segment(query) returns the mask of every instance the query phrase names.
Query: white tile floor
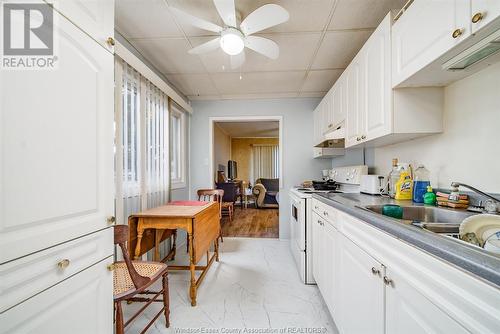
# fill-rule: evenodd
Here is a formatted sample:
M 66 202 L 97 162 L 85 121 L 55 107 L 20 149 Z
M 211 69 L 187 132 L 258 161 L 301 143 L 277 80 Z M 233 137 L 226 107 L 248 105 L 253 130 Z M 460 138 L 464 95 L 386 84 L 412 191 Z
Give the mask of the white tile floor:
M 185 271 L 173 271 L 169 274 L 171 313 L 170 317 L 171 327 L 166 329 L 163 314 L 149 330 L 148 333 L 202 333 L 201 329 L 215 330 L 211 333 L 228 333 L 227 329 L 259 328 L 274 329 L 265 333 L 293 333 L 296 328 L 311 328 L 319 330 L 306 333 L 337 333 L 335 327 L 317 287 L 302 284 L 289 249 L 289 242 L 269 239 L 225 238 L 221 246 L 220 263 L 214 262 L 198 292 L 197 307 L 191 307 L 188 295 L 189 272 Z M 156 303 L 142 316 L 128 327 L 127 333 L 136 333 L 160 307 L 160 303 Z M 126 320 L 132 311 L 141 306 L 137 303 L 130 305 L 124 305 Z M 175 262 L 186 256 L 181 248 Z M 237 329 L 231 333 L 238 333 Z M 289 328 L 280 332 L 284 328 Z

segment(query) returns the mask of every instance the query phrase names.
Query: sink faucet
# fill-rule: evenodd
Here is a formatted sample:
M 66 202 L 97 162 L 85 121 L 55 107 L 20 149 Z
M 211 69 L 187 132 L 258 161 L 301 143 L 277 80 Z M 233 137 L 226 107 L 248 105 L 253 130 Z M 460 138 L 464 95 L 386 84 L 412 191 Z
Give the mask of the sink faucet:
M 484 192 L 479 190 L 476 188 L 469 185 L 458 182 L 451 182 L 451 193 L 449 196 L 449 200 L 455 202 L 459 202 L 459 186 L 462 186 L 471 190 L 489 199 L 485 203 L 484 207 L 486 212 L 491 213 L 497 213 L 498 209 L 498 204 L 500 203 L 500 199 L 498 199 Z

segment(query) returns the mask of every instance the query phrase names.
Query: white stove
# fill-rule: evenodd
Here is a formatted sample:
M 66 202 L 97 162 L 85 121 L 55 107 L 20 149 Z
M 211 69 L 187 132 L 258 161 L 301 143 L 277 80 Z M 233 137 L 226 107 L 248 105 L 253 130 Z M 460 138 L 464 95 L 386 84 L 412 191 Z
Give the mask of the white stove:
M 312 272 L 312 249 L 311 245 L 312 235 L 311 219 L 312 213 L 312 195 L 315 193 L 359 193 L 361 175 L 368 174 L 368 166 L 354 166 L 335 168 L 329 171 L 329 179 L 338 182 L 338 190 L 317 190 L 310 188 L 292 188 L 289 193 L 290 199 L 290 210 L 291 238 L 290 245 L 293 256 L 297 265 L 300 277 L 305 284 L 316 284 Z

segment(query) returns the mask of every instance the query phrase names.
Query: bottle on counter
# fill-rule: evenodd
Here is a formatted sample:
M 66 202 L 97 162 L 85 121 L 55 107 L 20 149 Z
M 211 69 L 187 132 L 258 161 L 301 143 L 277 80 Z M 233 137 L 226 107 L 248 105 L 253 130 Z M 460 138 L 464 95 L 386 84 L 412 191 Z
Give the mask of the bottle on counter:
M 396 184 L 396 190 L 395 199 L 398 200 L 410 200 L 412 199 L 413 187 L 413 181 L 411 177 L 409 172 L 405 171 L 401 171 L 399 180 Z
M 424 203 L 424 196 L 427 192 L 427 187 L 430 186 L 430 173 L 423 165 L 419 165 L 419 167 L 415 170 L 414 174 L 413 185 L 413 202 L 418 203 Z
M 433 190 L 433 189 L 430 185 L 427 187 L 427 191 L 425 194 L 423 198 L 424 204 L 429 205 L 435 205 L 436 203 L 436 195 Z
M 391 198 L 395 198 L 396 190 L 396 184 L 398 181 L 400 177 L 400 169 L 398 165 L 398 160 L 399 159 L 396 158 L 392 159 L 392 169 L 389 175 L 389 195 Z

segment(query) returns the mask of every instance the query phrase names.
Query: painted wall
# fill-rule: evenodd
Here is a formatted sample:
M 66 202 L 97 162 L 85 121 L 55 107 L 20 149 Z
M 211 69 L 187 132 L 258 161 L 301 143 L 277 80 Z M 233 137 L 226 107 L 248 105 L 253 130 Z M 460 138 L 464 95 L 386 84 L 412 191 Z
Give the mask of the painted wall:
M 223 165 L 226 177 L 228 175 L 227 168 L 227 163 L 231 158 L 231 137 L 226 133 L 215 123 L 214 130 L 214 164 L 213 168 L 214 174 L 214 179 L 216 180 L 217 171 L 219 170 L 219 165 Z
M 364 162 L 370 167 L 370 172 L 385 175 L 390 171 L 392 158 L 411 163 L 414 165 L 423 164 L 431 171 L 431 182 L 435 187 L 444 188 L 449 188 L 452 181 L 459 181 L 470 184 L 491 193 L 500 193 L 500 173 L 498 172 L 500 164 L 500 90 L 499 85 L 500 71 L 500 63 L 483 70 L 469 77 L 456 82 L 445 88 L 444 129 L 443 133 L 397 144 L 373 149 L 365 149 L 363 159 L 363 149 L 356 149 L 348 150 L 346 156 L 332 159 L 332 167 L 356 164 Z
M 456 82 L 445 88 L 444 133 L 390 146 L 375 149 L 375 157 L 374 166 L 377 173 L 385 173 L 390 169 L 391 159 L 397 157 L 402 161 L 407 161 L 414 164 L 423 163 L 431 172 L 431 182 L 441 188 L 449 188 L 451 181 L 459 181 L 470 184 L 488 192 L 500 193 L 500 175 L 499 171 L 500 159 L 500 62 L 469 77 Z
M 304 180 L 316 179 L 321 177 L 321 170 L 331 165 L 331 160 L 312 159 L 313 135 L 313 123 L 312 112 L 319 102 L 318 98 L 288 98 L 285 99 L 233 100 L 201 101 L 194 101 L 192 105 L 194 110 L 191 121 L 191 189 L 192 194 L 197 189 L 210 186 L 209 163 L 209 117 L 222 116 L 283 116 L 283 187 L 282 191 L 284 196 L 280 196 L 280 238 L 285 239 L 289 238 L 289 203 L 287 192 L 293 186 L 300 183 Z
M 252 150 L 252 145 L 256 144 L 265 145 L 279 145 L 279 138 L 232 138 L 231 143 L 231 156 L 233 161 L 234 159 L 237 163 L 238 173 L 238 179 L 248 182 L 251 178 Z

